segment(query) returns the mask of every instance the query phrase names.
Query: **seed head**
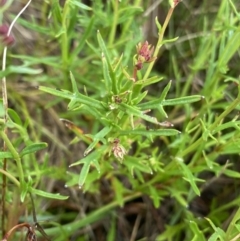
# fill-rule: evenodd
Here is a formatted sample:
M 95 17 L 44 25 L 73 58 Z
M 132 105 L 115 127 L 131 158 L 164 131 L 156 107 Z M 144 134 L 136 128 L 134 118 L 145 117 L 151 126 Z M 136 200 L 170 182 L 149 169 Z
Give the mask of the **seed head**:
M 113 144 L 112 151 L 115 157 L 121 161 L 123 160 L 124 155 L 126 155 L 126 151 L 124 147 L 118 143 L 120 143 L 120 140 L 116 138 L 113 142 Z

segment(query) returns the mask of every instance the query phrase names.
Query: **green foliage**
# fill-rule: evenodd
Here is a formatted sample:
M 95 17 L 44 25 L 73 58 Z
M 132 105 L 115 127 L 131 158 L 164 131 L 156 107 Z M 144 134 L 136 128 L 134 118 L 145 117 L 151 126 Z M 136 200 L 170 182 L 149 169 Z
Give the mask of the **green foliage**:
M 33 209 L 27 203 L 29 192 L 36 197 L 37 215 L 54 220 L 44 231 L 56 240 L 66 240 L 77 235 L 77 240 L 92 240 L 88 230 L 77 232 L 82 228 L 106 221 L 104 232 L 106 240 L 117 240 L 123 220 L 132 230 L 125 240 L 217 240 L 236 240 L 239 236 L 239 199 L 236 188 L 239 184 L 239 172 L 240 122 L 238 118 L 240 99 L 240 88 L 238 76 L 239 40 L 240 35 L 238 5 L 230 0 L 221 1 L 209 16 L 204 14 L 196 16 L 200 7 L 189 2 L 190 13 L 184 12 L 185 5 L 174 1 L 163 1 L 162 6 L 166 16 L 163 23 L 155 16 L 154 27 L 157 31 L 157 38 L 154 45 L 139 30 L 149 19 L 150 4 L 140 0 L 105 1 L 97 0 L 88 5 L 80 1 L 71 0 L 61 1 L 51 0 L 32 4 L 35 8 L 39 8 L 41 19 L 20 17 L 17 23 L 36 37 L 35 50 L 29 52 L 24 43 L 10 50 L 6 69 L 0 72 L 1 78 L 7 77 L 9 107 L 5 114 L 4 95 L 0 107 L 0 134 L 5 146 L 0 153 L 1 173 L 6 178 L 5 201 L 10 207 L 17 200 L 25 205 L 26 212 Z M 41 202 L 51 202 L 59 199 L 62 211 L 49 208 L 41 210 Z M 147 227 L 148 223 L 154 223 L 154 233 L 142 235 L 142 222 Z M 137 206 L 136 220 L 132 224 L 126 213 L 133 211 Z M 176 26 L 186 26 L 188 13 L 195 17 L 184 30 Z M 209 2 L 204 0 L 201 7 L 208 12 Z M 190 28 L 199 31 L 193 36 L 187 34 Z M 24 88 L 17 81 L 23 78 Z M 0 15 L 6 10 L 0 6 Z M 20 213 L 15 219 L 23 219 Z M 13 223 L 8 223 L 7 227 L 12 227 Z M 215 183 L 222 180 L 220 185 Z

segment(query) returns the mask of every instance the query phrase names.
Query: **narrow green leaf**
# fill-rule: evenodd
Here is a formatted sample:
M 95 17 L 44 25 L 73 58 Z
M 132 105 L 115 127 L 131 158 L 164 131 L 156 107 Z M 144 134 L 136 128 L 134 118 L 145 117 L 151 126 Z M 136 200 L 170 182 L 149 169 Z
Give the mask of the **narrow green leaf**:
M 223 144 L 223 147 L 219 150 L 219 154 L 239 154 L 240 146 L 240 140 L 235 140 L 227 142 L 224 146 Z
M 158 106 L 170 106 L 182 104 L 187 104 L 195 102 L 200 100 L 205 97 L 198 95 L 194 95 L 196 96 L 191 96 L 183 97 L 172 99 L 162 100 L 162 102 L 160 98 L 154 100 L 139 104 L 138 107 L 142 108 L 140 109 L 143 110 L 152 109 L 156 109 L 160 107 Z
M 161 105 L 159 105 L 157 109 L 163 117 L 168 118 L 168 116 L 164 109 L 163 110 L 163 106 Z
M 190 222 L 189 220 L 189 226 L 192 231 L 194 234 L 194 239 L 192 240 L 201 241 L 206 241 L 206 240 L 203 234 L 202 230 L 200 230 L 198 226 L 195 222 L 191 220 Z
M 42 73 L 43 70 L 41 69 L 35 69 L 28 67 L 21 65 L 23 66 L 12 66 L 12 65 L 6 70 L 10 72 L 8 73 L 12 73 L 27 74 L 34 75 Z
M 60 200 L 64 200 L 68 199 L 68 196 L 62 196 L 64 195 L 50 193 L 40 190 L 33 188 L 31 188 L 31 192 L 37 195 L 47 198 Z
M 25 65 L 28 63 L 32 65 L 42 63 L 40 64 L 44 64 L 55 67 L 55 68 L 59 68 L 60 67 L 59 58 L 54 56 L 45 56 L 47 57 L 41 56 L 41 58 L 33 56 L 25 55 L 16 55 L 12 54 L 10 56 L 16 59 L 21 59 L 19 60 L 24 61 Z M 45 32 L 48 30 L 44 30 Z
M 174 225 L 166 225 L 166 230 L 162 233 L 156 238 L 156 241 L 174 241 L 176 236 L 178 236 L 179 233 L 181 233 L 181 231 L 186 229 L 186 224 L 182 222 L 181 223 Z
M 97 160 L 102 154 L 102 153 L 106 147 L 104 146 L 102 146 L 92 152 L 88 155 L 80 160 L 73 163 L 68 167 L 72 167 L 86 162 L 92 163 L 91 162 L 96 159 Z
M 31 188 L 30 183 L 23 182 L 22 184 L 21 182 L 20 188 L 21 186 L 21 191 L 20 198 L 21 202 L 24 202 L 25 198 L 28 193 L 30 188 Z
M 78 181 L 78 184 L 80 188 L 84 185 L 86 179 L 89 172 L 90 166 L 93 165 L 97 168 L 98 171 L 100 171 L 100 167 L 98 163 L 98 159 L 99 159 L 102 154 L 103 156 L 103 150 L 107 149 L 106 148 L 105 146 L 102 146 L 97 149 L 84 158 L 70 165 L 70 167 L 77 166 L 75 165 L 83 164 L 83 166 L 80 173 Z
M 116 63 L 114 63 L 113 70 L 115 73 L 121 66 L 122 61 L 123 57 L 123 54 L 120 54 L 122 55 L 118 58 Z
M 168 39 L 163 40 L 161 44 L 163 45 L 167 43 L 175 42 L 179 37 L 174 37 L 176 38 Z
M 46 36 L 50 36 L 51 34 L 52 33 L 50 27 L 49 29 L 49 25 L 44 25 L 44 26 L 39 24 L 36 20 L 35 22 L 33 17 L 32 20 L 34 21 L 29 21 L 29 19 L 19 18 L 18 17 L 18 21 L 21 25 L 22 26 L 27 28 L 29 30 L 33 30 L 36 34 L 37 32 L 45 35 Z M 41 58 L 38 59 L 40 59 L 44 58 L 42 55 Z M 61 17 L 61 12 L 60 14 L 60 19 Z M 60 20 L 59 22 L 61 22 Z
M 103 128 L 103 129 L 93 136 L 92 135 L 93 141 L 85 151 L 84 154 L 84 156 L 88 155 L 89 152 L 93 150 L 93 149 L 100 141 L 104 144 L 106 144 L 106 141 L 104 137 L 110 132 L 112 128 L 107 126 Z
M 209 238 L 208 241 L 226 241 L 225 236 L 226 238 L 226 236 L 225 232 L 221 229 L 215 226 L 211 220 L 207 218 L 206 219 L 211 225 L 215 231 Z
M 218 65 L 219 69 L 222 73 L 226 73 L 227 71 L 227 65 L 229 61 L 235 53 L 236 53 L 240 46 L 240 40 L 239 42 L 240 36 L 240 29 L 238 28 L 231 37 L 230 40 L 228 40 L 227 44 L 224 49 L 224 50 L 221 54 L 220 58 L 218 61 Z
M 60 2 L 57 0 L 53 0 L 52 5 L 52 11 L 54 18 L 55 22 L 62 23 L 62 9 L 60 5 Z M 29 24 L 29 21 L 28 22 Z
M 92 162 L 92 163 L 95 167 L 98 173 L 100 173 L 101 169 L 100 171 L 100 165 L 97 159 L 93 159 Z
M 183 172 L 184 177 L 183 178 L 190 183 L 190 184 L 193 189 L 193 190 L 196 194 L 196 195 L 200 196 L 200 191 L 197 186 L 195 182 L 197 179 L 198 181 L 198 179 L 194 177 L 191 171 L 186 164 L 181 161 L 183 160 L 177 160 L 179 165 L 181 168 Z
M 84 162 L 83 166 L 80 173 L 78 182 L 79 188 L 81 188 L 85 182 L 86 179 L 89 172 L 90 167 L 91 163 L 92 162 Z
M 163 77 L 154 76 L 154 77 L 149 78 L 145 80 L 144 79 L 140 80 L 139 80 L 134 84 L 137 85 L 142 85 L 142 87 L 148 86 L 153 84 L 156 83 L 160 82 L 163 78 Z
M 107 237 L 106 241 L 115 241 L 116 239 L 116 234 L 117 228 L 116 223 L 117 217 L 115 212 L 113 212 L 111 216 L 111 220 L 110 223 L 111 225 L 109 230 L 108 228 Z
M 120 207 L 123 207 L 124 201 L 123 196 L 124 198 L 124 188 L 121 182 L 118 182 L 120 181 L 116 178 L 113 178 L 112 181 L 115 194 L 116 199 Z
M 41 143 L 37 143 L 31 144 L 27 146 L 21 151 L 20 156 L 23 157 L 25 155 L 32 153 L 34 153 L 47 147 L 48 145 L 48 144 L 43 142 Z
M 159 195 L 156 189 L 156 188 L 151 185 L 148 186 L 148 188 L 150 193 L 149 197 L 150 195 L 150 197 L 153 201 L 154 206 L 155 208 L 159 208 L 160 204 L 161 195 Z
M 81 9 L 91 11 L 92 9 L 92 8 L 80 2 L 75 0 L 71 0 L 71 3 L 80 8 Z
M 140 171 L 141 172 L 147 173 L 150 174 L 152 173 L 152 169 L 146 164 L 143 163 L 143 160 L 139 159 L 141 158 L 134 157 L 127 155 L 126 154 L 125 158 L 124 162 L 123 162 L 125 166 L 127 166 L 129 170 L 129 171 L 134 172 L 134 169 L 136 169 Z
M 159 34 L 160 32 L 162 28 L 162 27 L 158 20 L 158 17 L 155 18 L 155 23 L 158 29 Z
M 11 152 L 0 152 L 0 161 L 2 159 L 9 158 L 13 158 L 13 154 L 12 156 Z
M 170 80 L 169 82 L 165 88 L 163 90 L 159 99 L 161 103 L 163 101 L 164 101 L 171 87 L 172 80 L 171 82 Z
M 128 7 L 122 8 L 120 9 L 118 15 L 119 13 L 119 16 L 118 23 L 122 23 L 129 20 L 129 18 L 132 18 L 132 16 L 137 14 L 138 13 L 144 12 L 143 11 L 143 9 L 137 6 L 131 6 L 131 4 L 129 4 Z
M 159 129 L 155 130 L 151 129 L 150 130 L 142 129 L 133 129 L 135 130 L 130 129 L 130 130 L 119 131 L 120 135 L 137 135 L 150 137 L 155 136 L 167 136 L 178 135 L 180 132 L 178 130 L 172 129 Z
M 76 82 L 76 81 L 71 71 L 70 72 L 70 77 L 72 85 L 72 89 L 74 94 L 79 94 L 78 88 Z
M 134 99 L 132 99 L 132 101 L 135 105 L 139 103 L 145 98 L 148 93 L 148 91 L 145 91 L 141 93 Z
M 75 49 L 71 54 L 71 61 L 69 62 L 73 62 L 75 58 L 76 58 L 83 48 L 84 44 L 85 44 L 87 39 L 90 35 L 93 29 L 94 24 L 95 20 L 94 16 L 93 16 L 90 21 L 88 25 L 84 30 L 84 31 L 79 40 L 79 42 Z
M 215 164 L 217 165 L 215 162 L 215 161 L 210 160 L 206 154 L 204 150 L 202 152 L 204 159 L 206 162 L 207 165 L 211 170 Z
M 21 65 L 22 66 L 14 66 L 13 65 L 9 66 L 5 71 L 0 71 L 0 78 L 3 78 L 4 76 L 8 76 L 8 75 L 13 73 L 18 74 L 28 74 L 33 75 L 40 74 L 42 73 L 42 69 L 32 69 L 32 68 Z
M 59 97 L 73 100 L 80 103 L 80 104 L 84 104 L 88 106 L 89 108 L 93 107 L 100 110 L 105 110 L 105 109 L 101 102 L 99 101 L 84 95 L 80 94 L 81 93 L 75 94 L 74 94 L 68 91 L 64 90 L 59 90 L 47 87 L 42 86 L 38 86 L 39 90 L 46 92 Z
M 112 90 L 112 80 L 109 74 L 108 64 L 107 63 L 106 59 L 104 55 L 102 55 L 103 72 L 104 77 L 105 87 L 108 93 L 110 94 Z M 114 92 L 112 93 L 116 94 L 116 92 Z
M 111 61 L 108 51 L 103 39 L 102 38 L 101 33 L 100 35 L 100 31 L 97 32 L 97 37 L 99 45 L 102 51 L 102 57 L 103 55 L 106 59 L 107 64 L 108 68 L 108 72 L 111 79 L 112 85 L 111 83 L 113 93 L 116 94 L 119 92 L 118 89 L 116 81 L 116 77 L 114 72 L 113 69 L 111 62 Z
M 183 207 L 187 207 L 188 205 L 188 204 L 185 198 L 183 197 L 186 196 L 186 193 L 182 192 L 184 191 L 179 190 L 176 188 L 167 187 L 167 191 L 168 189 L 170 194 L 171 192 L 171 196 L 173 196 Z
M 141 118 L 147 121 L 155 124 L 160 125 L 160 124 L 156 118 L 154 117 L 149 116 L 145 114 L 141 111 L 135 107 L 127 105 L 128 104 L 123 103 L 122 102 L 119 106 L 120 109 L 124 112 L 130 115 L 136 116 Z
M 111 62 L 110 57 L 109 55 L 105 44 L 100 33 L 100 31 L 97 32 L 97 37 L 99 45 L 103 53 L 106 58 L 107 63 L 111 72 L 113 72 L 113 70 L 111 68 Z
M 50 94 L 53 95 L 64 98 L 69 99 L 73 98 L 73 94 L 69 91 L 65 90 L 55 89 L 43 86 L 39 86 L 38 89 L 45 92 Z
M 212 131 L 213 134 L 218 133 L 220 131 L 230 128 L 234 128 L 239 131 L 240 131 L 240 121 L 232 121 L 225 123 L 218 126 Z
M 205 97 L 198 95 L 195 95 L 191 96 L 183 97 L 172 99 L 164 100 L 162 103 L 163 106 L 169 106 L 183 104 L 188 104 L 202 100 Z
M 223 171 L 225 175 L 233 178 L 240 178 L 240 173 L 239 172 L 227 169 L 226 169 Z
M 99 121 L 101 121 L 102 115 L 102 113 L 95 108 L 89 108 L 88 106 L 84 105 L 82 106 L 82 110 L 84 110 L 93 116 L 97 119 L 99 119 Z

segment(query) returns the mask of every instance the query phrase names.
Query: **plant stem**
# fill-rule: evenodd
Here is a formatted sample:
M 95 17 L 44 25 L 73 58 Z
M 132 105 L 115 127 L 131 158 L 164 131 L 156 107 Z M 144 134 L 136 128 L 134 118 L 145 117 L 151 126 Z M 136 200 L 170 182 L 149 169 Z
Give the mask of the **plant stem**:
M 68 68 L 68 53 L 69 49 L 68 36 L 67 30 L 68 20 L 67 20 L 69 9 L 69 1 L 67 0 L 64 5 L 63 12 L 62 22 L 62 26 L 63 32 L 61 41 L 62 57 L 62 62 L 63 70 L 69 69 Z
M 156 59 L 150 63 L 145 74 L 143 78 L 143 80 L 146 80 L 151 72 L 152 69 L 157 58 L 160 48 L 161 48 L 164 34 L 169 22 L 171 17 L 174 10 L 174 6 L 173 8 L 170 8 L 168 12 L 167 16 L 164 22 L 163 26 L 160 31 L 159 34 L 159 36 L 157 44 L 154 52 L 152 57 Z
M 111 31 L 109 37 L 109 45 L 110 47 L 113 43 L 115 38 L 117 26 L 118 18 L 118 9 L 119 5 L 118 0 L 113 0 L 112 2 L 114 3 L 112 3 L 114 11 L 113 17 L 114 15 L 113 22 L 111 27 Z
M 3 169 L 0 169 L 0 173 L 4 174 L 4 175 L 10 179 L 16 186 L 20 187 L 20 184 L 18 180 L 8 172 Z
M 13 157 L 16 162 L 18 170 L 20 182 L 20 184 L 21 186 L 24 182 L 24 175 L 22 166 L 21 162 L 21 158 L 16 150 L 12 144 L 8 137 L 4 131 L 0 131 L 0 135 L 5 143 L 7 147 L 13 156 Z

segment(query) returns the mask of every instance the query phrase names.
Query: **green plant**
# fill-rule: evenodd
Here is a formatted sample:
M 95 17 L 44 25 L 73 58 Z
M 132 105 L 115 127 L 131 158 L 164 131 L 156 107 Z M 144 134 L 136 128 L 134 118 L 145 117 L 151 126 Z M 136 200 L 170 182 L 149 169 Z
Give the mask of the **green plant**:
M 239 217 L 237 187 L 239 183 L 239 129 L 238 113 L 240 98 L 240 91 L 236 61 L 239 48 L 239 21 L 238 4 L 230 0 L 225 0 L 212 9 L 215 2 L 187 3 L 177 5 L 179 1 L 162 1 L 163 9 L 169 9 L 162 27 L 157 17 L 154 24 L 159 35 L 155 44 L 145 40 L 138 27 L 144 24 L 143 13 L 153 9 L 151 4 L 139 0 L 105 1 L 97 0 L 88 5 L 74 0 L 67 0 L 61 4 L 57 0 L 44 1 L 41 7 L 38 3 L 30 4 L 40 10 L 41 20 L 33 18 L 30 22 L 27 15 L 16 21 L 37 37 L 35 51 L 23 52 L 16 48 L 9 56 L 9 63 L 0 76 L 13 79 L 13 85 L 6 91 L 12 103 L 9 109 L 4 102 L 7 98 L 3 95 L 3 104 L 4 114 L 1 120 L 1 136 L 6 145 L 0 156 L 2 167 L 0 171 L 4 176 L 2 211 L 5 204 L 24 202 L 23 210 L 35 210 L 28 202 L 27 193 L 35 195 L 36 214 L 52 221 L 44 229 L 48 236 L 53 236 L 55 240 L 65 240 L 75 236 L 79 240 L 99 240 L 99 232 L 108 241 L 115 240 L 119 237 L 126 240 L 237 240 L 239 236 Z M 16 91 L 18 75 L 24 79 L 24 83 L 31 91 Z M 41 202 L 50 197 L 48 208 L 41 210 Z M 28 239 L 36 230 L 30 230 L 29 222 L 22 222 L 28 229 Z M 183 33 L 195 29 L 198 24 L 198 32 L 192 35 Z M 53 151 L 43 154 L 48 142 Z M 7 225 L 11 231 L 18 227 L 12 222 Z M 202 8 L 210 15 L 198 14 Z M 51 189 L 45 184 L 50 180 L 53 184 Z M 14 191 L 9 188 L 10 182 L 15 184 Z M 80 228 L 91 227 L 92 232 Z M 3 219 L 2 232 L 6 231 Z M 53 199 L 61 199 L 60 205 Z M 191 21 L 186 20 L 188 15 L 192 17 Z M 12 215 L 8 214 L 7 220 L 11 220 Z M 59 192 L 66 195 L 58 195 L 54 192 Z M 33 215 L 34 223 L 38 220 Z M 191 9 L 188 14 L 185 9 Z M 19 214 L 17 219 L 24 216 Z

